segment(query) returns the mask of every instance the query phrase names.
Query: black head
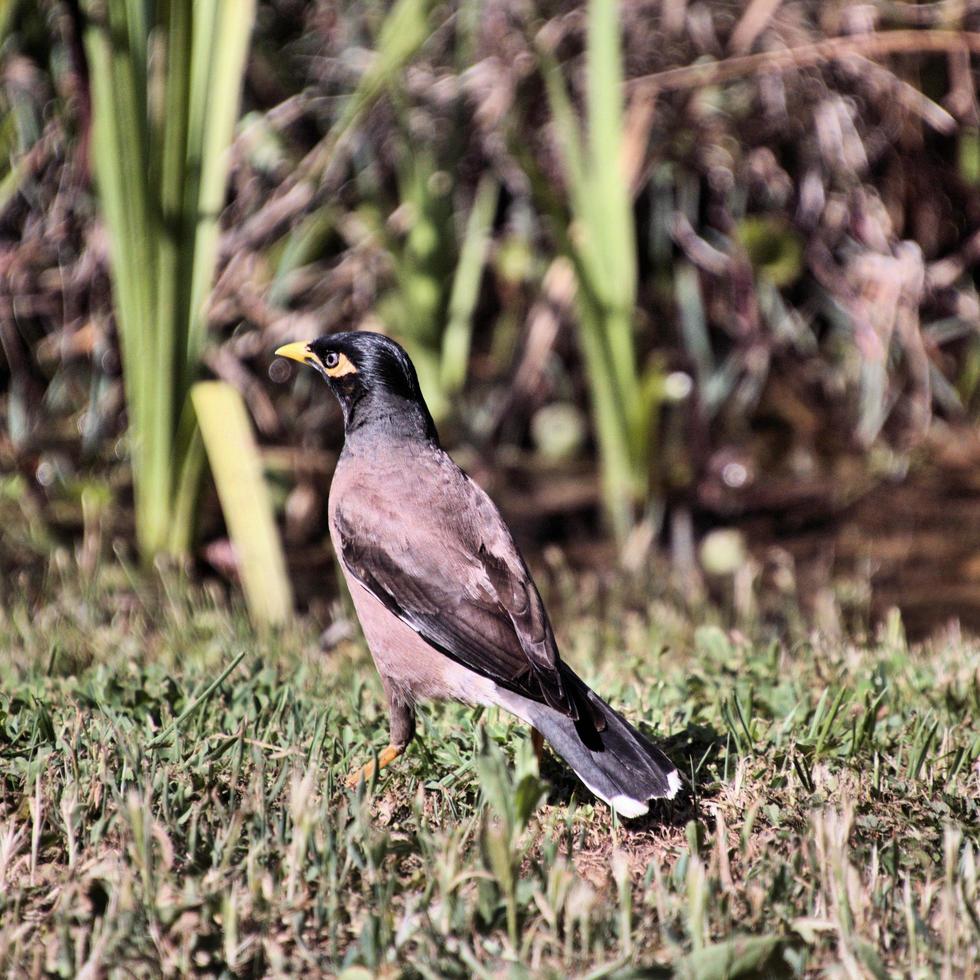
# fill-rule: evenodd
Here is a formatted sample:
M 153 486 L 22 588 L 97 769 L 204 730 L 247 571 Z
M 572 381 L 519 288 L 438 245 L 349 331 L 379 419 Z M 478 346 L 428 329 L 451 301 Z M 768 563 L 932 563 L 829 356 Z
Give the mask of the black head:
M 415 369 L 405 350 L 393 340 L 381 334 L 364 331 L 331 334 L 308 343 L 293 343 L 277 349 L 277 354 L 312 366 L 321 374 L 337 398 L 343 411 L 347 435 L 362 428 L 380 426 L 400 434 L 435 440 L 436 431 L 420 389 Z

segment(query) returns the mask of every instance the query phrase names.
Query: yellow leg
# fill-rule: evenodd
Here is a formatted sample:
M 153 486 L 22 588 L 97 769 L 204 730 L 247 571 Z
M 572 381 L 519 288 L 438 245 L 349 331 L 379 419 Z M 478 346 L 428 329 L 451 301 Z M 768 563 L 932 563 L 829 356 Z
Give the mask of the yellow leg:
M 352 789 L 357 787 L 358 783 L 363 779 L 367 783 L 374 774 L 375 766 L 373 761 L 355 769 L 348 776 L 346 780 L 347 787 Z M 405 750 L 390 743 L 378 756 L 378 768 L 383 769 L 398 757 Z
M 543 757 L 543 749 L 545 741 L 543 736 L 537 729 L 532 726 L 531 731 L 531 739 L 533 748 L 540 768 Z

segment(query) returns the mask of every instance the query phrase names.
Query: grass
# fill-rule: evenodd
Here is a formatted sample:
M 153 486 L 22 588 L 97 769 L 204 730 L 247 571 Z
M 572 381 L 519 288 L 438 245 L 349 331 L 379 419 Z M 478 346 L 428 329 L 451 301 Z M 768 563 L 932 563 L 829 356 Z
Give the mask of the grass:
M 447 705 L 422 712 L 420 740 L 373 786 L 349 792 L 342 777 L 386 743 L 380 684 L 360 641 L 348 638 L 325 650 L 311 620 L 264 639 L 252 634 L 243 611 L 169 576 L 153 589 L 111 565 L 89 577 L 55 564 L 44 601 L 30 606 L 14 596 L 0 611 L 0 967 L 7 976 L 340 973 L 346 977 L 413 976 L 976 976 L 980 947 L 978 911 L 980 644 L 954 635 L 914 648 L 906 643 L 897 617 L 867 643 L 775 642 L 758 629 L 726 630 L 710 609 L 691 616 L 634 580 L 607 589 L 558 569 L 547 584 L 565 657 L 631 718 L 657 732 L 697 790 L 633 825 L 615 821 L 548 756 L 540 776 L 524 730 L 505 716 Z

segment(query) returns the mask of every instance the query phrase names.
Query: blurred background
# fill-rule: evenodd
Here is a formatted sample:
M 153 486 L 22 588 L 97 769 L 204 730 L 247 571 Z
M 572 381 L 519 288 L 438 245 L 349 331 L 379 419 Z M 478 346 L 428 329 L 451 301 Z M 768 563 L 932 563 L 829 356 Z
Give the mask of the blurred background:
M 272 358 L 277 345 L 353 328 L 388 332 L 410 351 L 447 450 L 495 497 L 534 566 L 625 570 L 634 582 L 666 581 L 690 602 L 717 599 L 740 615 L 782 622 L 797 616 L 832 635 L 899 605 L 910 631 L 922 633 L 955 619 L 980 628 L 980 114 L 977 103 L 980 3 L 664 0 L 626 3 L 243 0 L 0 0 L 0 598 L 49 590 L 52 555 L 68 552 L 85 576 L 104 563 L 189 562 L 193 576 L 244 591 L 256 619 L 277 621 L 296 605 L 323 616 L 338 592 L 326 526 L 326 493 L 343 434 L 340 412 L 317 376 Z

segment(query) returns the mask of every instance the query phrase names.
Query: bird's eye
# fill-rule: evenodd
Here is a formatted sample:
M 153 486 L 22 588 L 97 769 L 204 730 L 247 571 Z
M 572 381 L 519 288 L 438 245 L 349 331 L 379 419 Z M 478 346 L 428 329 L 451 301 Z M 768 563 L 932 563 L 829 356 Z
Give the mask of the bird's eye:
M 326 354 L 323 361 L 324 365 L 327 369 L 332 369 L 338 366 L 340 359 L 340 355 L 336 352 L 331 351 Z

